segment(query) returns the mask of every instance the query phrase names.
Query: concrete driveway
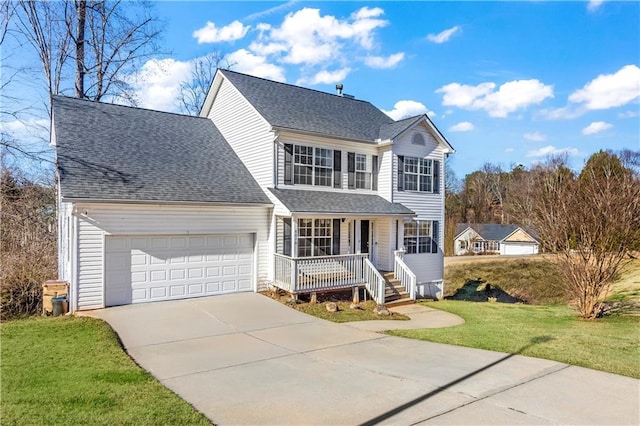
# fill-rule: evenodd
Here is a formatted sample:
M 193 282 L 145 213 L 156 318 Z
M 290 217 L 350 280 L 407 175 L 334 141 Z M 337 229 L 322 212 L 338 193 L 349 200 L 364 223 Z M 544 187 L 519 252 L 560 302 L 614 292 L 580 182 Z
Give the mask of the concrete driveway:
M 217 424 L 400 424 L 640 424 L 640 381 L 624 377 L 540 359 L 393 337 L 321 320 L 295 311 L 259 294 L 244 293 L 232 295 L 108 308 L 93 313 L 109 323 L 119 335 L 129 354 L 145 369 Z

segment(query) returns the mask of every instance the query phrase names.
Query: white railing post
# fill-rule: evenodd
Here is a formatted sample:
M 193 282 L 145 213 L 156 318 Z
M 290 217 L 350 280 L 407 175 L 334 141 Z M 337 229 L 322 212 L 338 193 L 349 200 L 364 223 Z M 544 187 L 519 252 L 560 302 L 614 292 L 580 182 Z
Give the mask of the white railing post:
M 414 301 L 416 298 L 417 284 L 417 280 L 416 276 L 410 269 L 403 260 L 404 250 L 398 250 L 394 252 L 394 278 L 399 280 L 402 285 L 409 294 L 410 298 Z

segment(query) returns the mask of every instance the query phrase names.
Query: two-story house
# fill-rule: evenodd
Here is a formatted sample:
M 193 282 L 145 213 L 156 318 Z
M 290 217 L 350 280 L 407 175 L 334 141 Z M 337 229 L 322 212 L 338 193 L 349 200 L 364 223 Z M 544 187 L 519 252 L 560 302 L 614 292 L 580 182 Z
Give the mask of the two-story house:
M 57 149 L 60 196 L 60 278 L 71 283 L 71 308 L 80 309 L 244 291 L 257 291 L 272 285 L 296 294 L 335 289 L 364 287 L 381 304 L 390 279 L 403 287 L 410 297 L 434 296 L 443 289 L 444 160 L 453 149 L 426 114 L 396 121 L 366 101 L 285 84 L 220 69 L 216 74 L 199 118 L 58 97 L 54 98 L 52 140 Z

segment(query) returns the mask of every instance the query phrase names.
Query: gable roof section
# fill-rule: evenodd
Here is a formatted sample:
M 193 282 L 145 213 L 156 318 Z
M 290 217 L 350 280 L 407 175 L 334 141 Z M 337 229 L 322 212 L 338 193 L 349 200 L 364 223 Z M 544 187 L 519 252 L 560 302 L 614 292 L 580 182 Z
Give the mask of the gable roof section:
M 384 124 L 380 127 L 379 134 L 379 140 L 389 140 L 393 139 L 405 131 L 409 128 L 418 123 L 423 117 L 423 115 L 419 115 L 392 122 L 393 123 Z
M 454 239 L 458 238 L 464 231 L 470 228 L 480 235 L 483 240 L 490 241 L 501 241 L 511 235 L 519 229 L 531 236 L 534 240 L 538 239 L 525 230 L 520 226 L 513 224 L 480 224 L 458 223 L 456 226 L 456 234 Z
M 208 119 L 56 96 L 52 100 L 55 131 L 57 162 L 62 197 L 68 199 L 133 202 L 167 202 L 272 204 L 212 122 Z
M 322 191 L 314 191 L 287 189 L 280 189 L 268 188 L 292 213 L 317 213 L 355 215 L 359 214 L 376 215 L 415 215 L 414 212 L 403 205 L 398 203 L 392 203 L 377 195 Z
M 247 100 L 265 119 L 272 127 L 354 140 L 374 142 L 379 136 L 379 128 L 395 121 L 369 102 L 260 78 L 227 70 L 218 70 Z

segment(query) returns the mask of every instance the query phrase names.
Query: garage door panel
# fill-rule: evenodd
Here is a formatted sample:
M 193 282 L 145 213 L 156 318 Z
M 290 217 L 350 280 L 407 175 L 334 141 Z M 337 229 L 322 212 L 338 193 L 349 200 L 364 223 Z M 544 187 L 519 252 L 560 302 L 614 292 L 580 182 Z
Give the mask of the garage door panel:
M 252 291 L 253 251 L 253 240 L 252 235 L 238 235 L 210 236 L 156 236 L 124 237 L 108 236 L 105 243 L 106 251 L 106 305 L 110 306 L 119 304 L 136 303 L 177 298 L 194 297 L 241 291 Z

